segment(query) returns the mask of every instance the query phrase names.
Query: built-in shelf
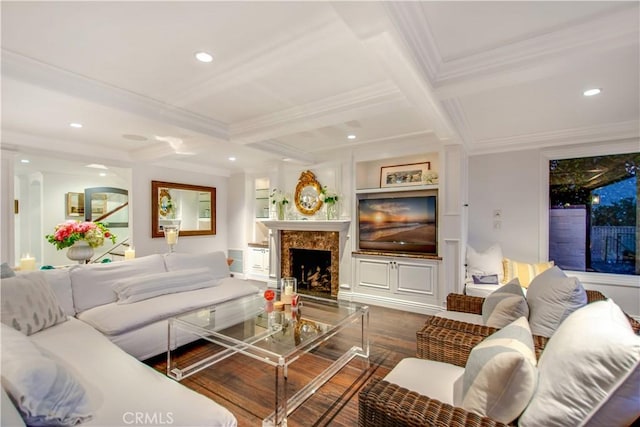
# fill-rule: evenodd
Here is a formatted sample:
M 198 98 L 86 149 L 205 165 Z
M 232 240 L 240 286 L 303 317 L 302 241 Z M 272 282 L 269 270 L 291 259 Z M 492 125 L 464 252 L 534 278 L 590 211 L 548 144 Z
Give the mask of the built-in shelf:
M 438 184 L 429 184 L 427 185 L 404 186 L 377 188 L 371 188 L 357 189 L 355 194 L 372 194 L 376 193 L 403 192 L 417 191 L 428 190 L 438 190 Z

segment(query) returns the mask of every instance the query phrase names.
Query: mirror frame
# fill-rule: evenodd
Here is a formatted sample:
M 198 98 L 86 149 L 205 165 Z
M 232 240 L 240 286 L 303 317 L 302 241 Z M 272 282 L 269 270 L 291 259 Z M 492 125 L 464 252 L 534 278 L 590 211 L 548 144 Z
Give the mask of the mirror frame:
M 210 193 L 211 207 L 211 229 L 207 230 L 184 230 L 181 228 L 179 232 L 180 237 L 187 236 L 212 235 L 216 235 L 216 187 L 211 187 L 185 184 L 157 181 L 151 181 L 151 228 L 153 238 L 160 237 L 164 237 L 163 233 L 159 228 L 159 201 L 158 197 L 160 188 L 165 188 L 181 190 L 187 190 L 201 192 Z
M 301 173 L 295 192 L 294 198 L 295 206 L 299 212 L 305 215 L 313 215 L 322 207 L 323 203 L 319 197 L 321 193 L 321 187 L 315 176 L 311 171 L 308 170 Z M 306 187 L 312 187 L 317 192 L 316 202 L 314 206 L 310 208 L 307 208 L 301 204 L 300 199 L 302 193 Z

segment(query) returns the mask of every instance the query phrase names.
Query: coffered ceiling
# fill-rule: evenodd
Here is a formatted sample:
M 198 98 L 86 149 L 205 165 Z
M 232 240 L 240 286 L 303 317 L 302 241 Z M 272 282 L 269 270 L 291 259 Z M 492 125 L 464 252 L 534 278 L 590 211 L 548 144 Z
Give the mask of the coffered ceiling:
M 184 2 L 2 2 L 2 146 L 19 152 L 84 157 L 122 165 L 140 163 L 167 164 L 199 171 L 227 174 L 237 170 L 259 170 L 285 158 L 298 163 L 319 162 L 342 154 L 349 146 L 392 153 L 397 146 L 411 144 L 464 144 L 470 154 L 639 137 L 639 2 L 584 1 L 552 2 Z M 193 55 L 201 50 L 214 55 L 211 63 L 198 62 Z M 603 88 L 600 95 L 588 98 L 581 93 L 591 87 Z M 80 129 L 68 127 L 73 121 L 84 125 Z

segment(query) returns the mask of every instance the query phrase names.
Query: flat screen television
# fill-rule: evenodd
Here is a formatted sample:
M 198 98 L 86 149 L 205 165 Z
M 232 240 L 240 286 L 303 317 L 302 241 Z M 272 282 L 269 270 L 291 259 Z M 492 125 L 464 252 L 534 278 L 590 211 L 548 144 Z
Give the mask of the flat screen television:
M 437 254 L 437 198 L 434 194 L 423 196 L 371 198 L 360 199 L 358 205 L 358 214 L 359 248 L 384 251 Z

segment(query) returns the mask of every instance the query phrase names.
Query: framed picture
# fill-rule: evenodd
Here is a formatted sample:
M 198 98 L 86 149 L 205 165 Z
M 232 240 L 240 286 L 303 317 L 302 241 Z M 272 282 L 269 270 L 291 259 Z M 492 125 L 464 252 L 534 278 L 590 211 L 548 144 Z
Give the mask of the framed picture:
M 382 188 L 386 187 L 407 186 L 424 185 L 423 179 L 430 169 L 430 162 L 421 162 L 423 163 L 418 163 L 399 165 L 381 167 L 380 187 Z
M 70 192 L 66 194 L 66 217 L 84 217 L 84 193 Z

